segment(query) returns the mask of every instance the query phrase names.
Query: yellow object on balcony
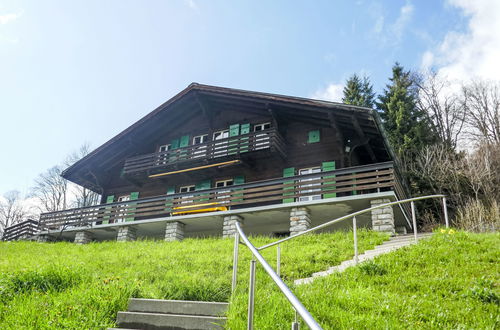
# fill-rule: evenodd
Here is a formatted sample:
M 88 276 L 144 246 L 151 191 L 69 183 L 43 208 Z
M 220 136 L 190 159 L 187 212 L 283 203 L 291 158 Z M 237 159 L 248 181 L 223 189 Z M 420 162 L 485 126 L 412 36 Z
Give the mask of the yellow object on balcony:
M 185 206 L 174 207 L 175 212 L 172 212 L 172 215 L 177 215 L 192 214 L 208 212 L 223 211 L 227 211 L 228 209 L 227 207 L 223 206 L 214 206 L 216 205 L 220 205 L 220 203 L 214 202 L 212 203 L 208 203 L 200 204 Z M 202 207 L 204 206 L 213 206 L 211 207 L 204 208 L 200 209 L 196 209 L 194 210 L 191 208 Z

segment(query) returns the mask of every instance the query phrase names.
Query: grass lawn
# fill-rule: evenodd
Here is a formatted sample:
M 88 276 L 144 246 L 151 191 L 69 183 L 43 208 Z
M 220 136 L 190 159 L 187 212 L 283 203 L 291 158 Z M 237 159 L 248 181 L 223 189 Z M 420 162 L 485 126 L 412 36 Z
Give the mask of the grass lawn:
M 431 238 L 423 241 L 417 245 L 405 248 L 352 268 L 341 274 L 336 274 L 317 280 L 311 284 L 291 288 L 310 312 L 325 329 L 498 329 L 500 325 L 500 234 L 473 234 L 462 232 L 438 232 Z M 255 316 L 255 329 L 289 329 L 293 316 L 290 306 L 270 282 L 261 269 L 257 276 L 257 294 Z M 247 294 L 240 288 L 230 308 L 228 326 L 232 329 L 245 329 Z
M 103 329 L 114 326 L 117 312 L 126 309 L 128 297 L 214 301 L 229 301 L 230 295 L 233 239 L 187 239 L 182 242 L 140 241 L 124 243 L 110 242 L 96 243 L 80 246 L 69 243 L 44 244 L 31 242 L 0 242 L 0 329 Z M 282 274 L 288 280 L 304 277 L 352 257 L 352 233 L 337 232 L 328 234 L 308 235 L 284 244 L 282 248 Z M 246 313 L 245 289 L 247 284 L 249 253 L 244 247 L 240 247 L 239 288 L 234 300 L 239 305 L 231 309 L 230 317 L 238 317 L 242 313 Z M 360 251 L 370 248 L 387 239 L 387 235 L 366 231 L 360 231 Z M 272 247 L 263 254 L 274 266 L 276 250 Z M 251 239 L 258 246 L 273 241 L 268 238 L 256 237 Z M 240 329 L 240 321 L 230 321 L 234 329 Z M 263 302 L 264 296 L 259 296 L 259 302 Z M 274 295 L 271 290 L 267 294 Z

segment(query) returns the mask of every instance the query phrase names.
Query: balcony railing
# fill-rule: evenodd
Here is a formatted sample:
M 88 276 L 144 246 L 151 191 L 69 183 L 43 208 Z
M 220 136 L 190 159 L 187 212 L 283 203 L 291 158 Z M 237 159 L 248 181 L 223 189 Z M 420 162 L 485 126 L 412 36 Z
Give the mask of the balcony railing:
M 221 160 L 228 157 L 237 157 L 252 152 L 266 150 L 276 151 L 285 157 L 285 144 L 283 139 L 279 133 L 274 129 L 262 130 L 264 131 L 255 132 L 227 138 L 161 152 L 137 156 L 126 159 L 123 171 L 123 175 L 128 175 L 146 171 L 150 173 L 155 171 L 159 171 L 173 165 L 189 162 L 212 160 Z
M 62 230 L 75 227 L 102 225 L 123 222 L 128 222 L 190 214 L 214 212 L 235 209 L 303 201 L 319 200 L 321 199 L 394 190 L 398 198 L 402 200 L 406 197 L 395 174 L 392 162 L 346 168 L 318 173 L 266 180 L 227 187 L 201 190 L 193 192 L 158 196 L 130 201 L 105 204 L 95 206 L 41 214 L 40 223 L 44 229 L 55 230 Z
M 16 240 L 22 238 L 27 238 L 32 236 L 39 231 L 39 225 L 38 221 L 32 220 L 27 220 L 12 226 L 5 228 L 2 239 L 4 241 L 9 241 Z

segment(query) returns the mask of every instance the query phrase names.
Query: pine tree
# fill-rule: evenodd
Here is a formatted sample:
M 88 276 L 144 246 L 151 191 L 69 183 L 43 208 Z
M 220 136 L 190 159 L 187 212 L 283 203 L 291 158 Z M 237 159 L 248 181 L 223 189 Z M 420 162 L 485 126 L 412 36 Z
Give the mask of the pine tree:
M 399 156 L 405 155 L 410 157 L 426 145 L 434 142 L 434 135 L 431 126 L 424 113 L 420 112 L 416 105 L 417 91 L 410 71 L 405 71 L 403 67 L 397 62 L 392 69 L 392 76 L 382 95 L 380 95 L 376 104 L 379 112 L 384 122 L 384 126 L 387 132 L 389 140 L 392 145 Z
M 342 99 L 343 103 L 347 104 L 360 106 L 372 108 L 374 105 L 375 93 L 373 93 L 373 88 L 369 80 L 366 76 L 361 79 L 357 74 L 353 74 L 346 82 L 346 85 L 343 90 L 344 95 Z

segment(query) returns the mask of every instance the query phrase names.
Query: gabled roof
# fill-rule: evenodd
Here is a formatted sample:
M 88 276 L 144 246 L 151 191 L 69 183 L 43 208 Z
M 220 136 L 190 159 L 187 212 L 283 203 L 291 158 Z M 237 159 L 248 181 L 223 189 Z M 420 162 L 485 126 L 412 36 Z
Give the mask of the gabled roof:
M 95 161 L 107 154 L 113 155 L 109 151 L 116 145 L 126 140 L 128 136 L 140 131 L 146 125 L 156 117 L 170 112 L 178 105 L 188 99 L 191 99 L 199 103 L 199 97 L 209 98 L 215 102 L 222 99 L 238 102 L 257 104 L 263 105 L 269 108 L 282 107 L 293 109 L 317 111 L 325 113 L 331 111 L 346 118 L 355 117 L 359 119 L 361 124 L 372 130 L 375 135 L 382 138 L 384 146 L 387 152 L 391 153 L 387 142 L 383 135 L 383 133 L 378 115 L 374 110 L 367 108 L 339 103 L 292 96 L 250 91 L 237 89 L 213 86 L 196 83 L 191 83 L 189 86 L 180 92 L 148 114 L 72 165 L 62 172 L 63 177 L 79 184 L 85 185 L 74 176 L 80 171 L 85 168 L 89 168 L 96 165 Z M 307 115 L 301 112 L 302 115 Z

